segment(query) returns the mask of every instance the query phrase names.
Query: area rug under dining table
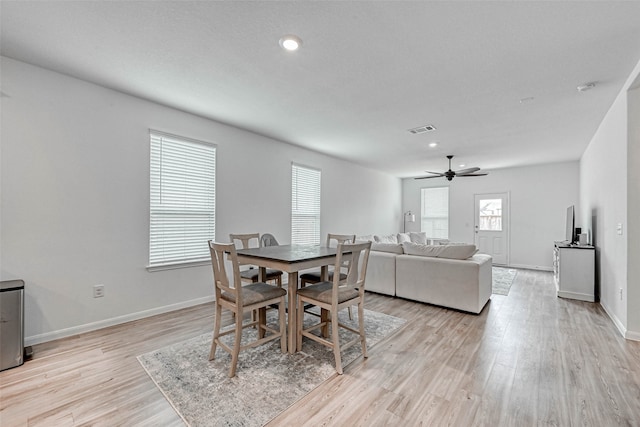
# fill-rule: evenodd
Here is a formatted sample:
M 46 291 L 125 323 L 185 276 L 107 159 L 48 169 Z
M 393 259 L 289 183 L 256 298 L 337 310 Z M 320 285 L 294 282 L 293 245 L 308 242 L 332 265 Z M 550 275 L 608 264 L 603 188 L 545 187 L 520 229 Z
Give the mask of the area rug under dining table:
M 240 353 L 236 376 L 228 379 L 230 355 L 221 349 L 217 349 L 215 361 L 208 361 L 212 333 L 205 333 L 197 337 L 138 356 L 138 360 L 161 391 L 188 426 L 262 426 L 325 381 L 335 375 L 333 352 L 328 348 L 305 338 L 302 351 L 292 354 L 281 354 L 279 339 L 261 346 L 248 349 Z M 398 330 L 407 320 L 365 309 L 365 326 L 368 349 Z M 362 360 L 360 345 L 355 345 L 342 352 L 342 360 L 345 367 L 357 359 Z M 348 314 L 340 312 L 340 322 L 357 327 L 357 310 L 353 314 L 353 320 L 348 319 Z M 255 339 L 256 329 L 250 328 L 244 330 L 244 341 Z M 268 313 L 268 322 L 276 323 L 277 314 L 273 310 Z M 341 330 L 342 342 L 350 339 L 350 332 Z M 306 315 L 305 322 L 314 321 L 313 317 Z

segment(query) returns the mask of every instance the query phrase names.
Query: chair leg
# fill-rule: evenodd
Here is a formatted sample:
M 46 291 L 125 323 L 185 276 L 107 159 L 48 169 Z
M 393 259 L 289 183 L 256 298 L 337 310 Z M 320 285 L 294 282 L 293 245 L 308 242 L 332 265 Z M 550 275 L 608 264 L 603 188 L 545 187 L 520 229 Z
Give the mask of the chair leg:
M 366 342 L 366 337 L 364 327 L 364 314 L 363 301 L 361 300 L 358 304 L 359 329 L 360 333 L 362 349 L 362 353 L 364 358 L 368 357 L 367 353 Z
M 285 305 L 285 301 L 284 296 L 278 306 L 278 312 L 280 325 L 281 341 L 281 349 L 282 353 L 287 353 L 287 335 Z
M 239 312 L 236 317 L 235 328 L 236 328 L 235 333 L 235 338 L 232 356 L 232 358 L 229 376 L 230 378 L 235 376 L 239 352 L 240 350 L 242 335 L 242 316 Z
M 304 315 L 304 303 L 302 299 L 298 298 L 297 307 L 297 318 L 296 322 L 297 324 L 297 328 L 296 347 L 297 351 L 302 351 L 302 343 L 303 337 L 302 333 L 304 326 L 304 321 L 303 323 Z
M 343 373 L 341 362 L 340 348 L 339 339 L 339 328 L 338 321 L 337 310 L 331 310 L 332 335 L 332 339 L 334 350 L 335 362 L 336 366 L 336 370 L 338 374 L 342 375 Z
M 212 343 L 209 358 L 209 360 L 215 360 L 215 354 L 217 345 L 216 341 L 219 337 L 221 325 L 221 315 L 222 309 L 221 305 L 216 304 L 215 309 L 214 327 Z
M 329 328 L 328 324 L 330 320 L 329 319 L 329 311 L 323 308 L 321 310 L 320 321 L 324 324 L 321 328 L 321 336 L 325 338 L 329 338 Z
M 264 328 L 262 326 L 266 325 L 266 307 L 261 307 L 263 308 L 258 309 L 258 338 L 260 339 L 264 338 L 266 332 Z

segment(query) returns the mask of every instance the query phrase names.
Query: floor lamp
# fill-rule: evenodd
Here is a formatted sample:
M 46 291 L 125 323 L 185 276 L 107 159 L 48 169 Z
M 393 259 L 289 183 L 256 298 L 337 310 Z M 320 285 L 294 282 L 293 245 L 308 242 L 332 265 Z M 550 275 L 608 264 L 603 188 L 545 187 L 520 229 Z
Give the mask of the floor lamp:
M 408 222 L 412 223 L 415 222 L 415 215 L 410 211 L 409 211 L 404 214 L 403 229 L 403 233 L 406 232 L 406 223 Z

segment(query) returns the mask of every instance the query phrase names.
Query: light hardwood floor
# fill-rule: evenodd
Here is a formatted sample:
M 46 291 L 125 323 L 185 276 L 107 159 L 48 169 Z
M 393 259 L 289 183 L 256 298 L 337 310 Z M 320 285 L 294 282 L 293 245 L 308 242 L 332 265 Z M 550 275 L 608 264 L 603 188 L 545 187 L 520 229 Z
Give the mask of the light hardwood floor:
M 407 324 L 397 333 L 371 348 L 367 361 L 358 360 L 346 367 L 344 375 L 331 378 L 269 423 L 268 427 L 305 425 L 428 426 L 531 426 L 535 425 L 640 426 L 640 342 L 624 341 L 599 305 L 556 298 L 551 273 L 520 270 L 508 296 L 495 295 L 480 315 L 471 315 L 405 300 L 370 294 L 366 297 L 366 308 L 408 319 Z M 117 425 L 180 426 L 182 422 L 136 360 L 138 355 L 212 330 L 213 304 L 207 304 L 69 338 L 34 346 L 34 358 L 23 366 L 0 373 L 0 426 Z

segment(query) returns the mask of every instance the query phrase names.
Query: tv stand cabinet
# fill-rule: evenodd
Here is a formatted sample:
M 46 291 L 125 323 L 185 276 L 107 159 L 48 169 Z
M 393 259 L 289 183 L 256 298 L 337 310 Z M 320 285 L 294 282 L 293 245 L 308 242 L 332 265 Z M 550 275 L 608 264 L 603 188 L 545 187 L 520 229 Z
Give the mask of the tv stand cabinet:
M 554 247 L 554 259 L 553 263 L 554 273 L 554 280 L 558 297 L 567 298 L 591 302 L 595 302 L 595 247 L 588 245 L 570 245 L 563 242 L 555 242 Z

